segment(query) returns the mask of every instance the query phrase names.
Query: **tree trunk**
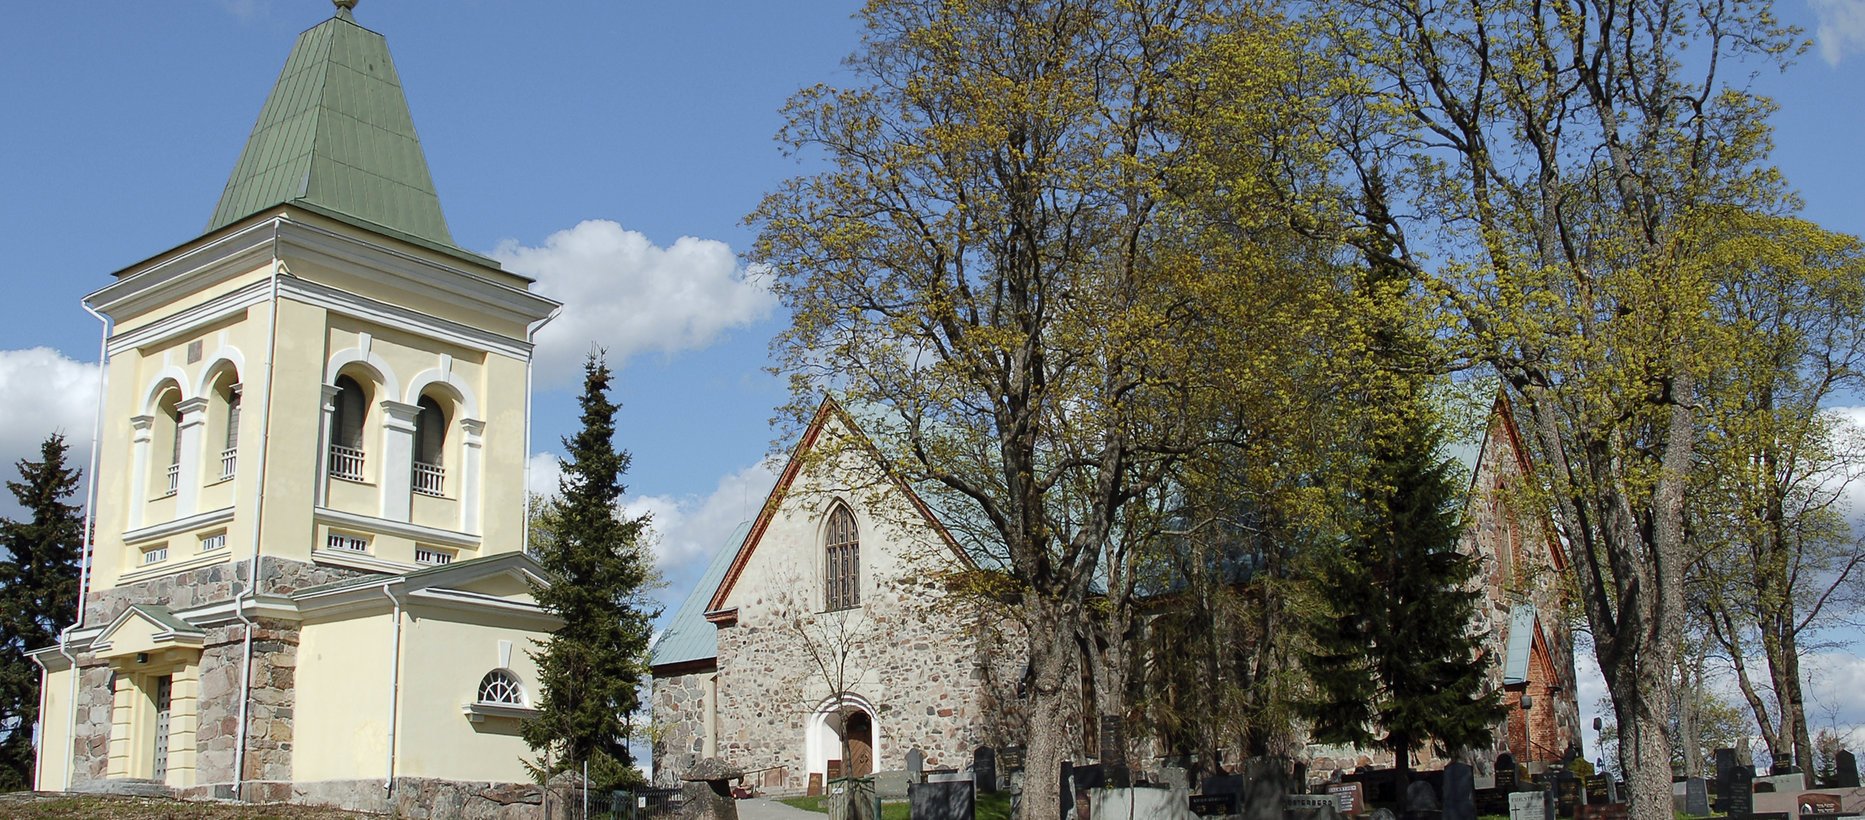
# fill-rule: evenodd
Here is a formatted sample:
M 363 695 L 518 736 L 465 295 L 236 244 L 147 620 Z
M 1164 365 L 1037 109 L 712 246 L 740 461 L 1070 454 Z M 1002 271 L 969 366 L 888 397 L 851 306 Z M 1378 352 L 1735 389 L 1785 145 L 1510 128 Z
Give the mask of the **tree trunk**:
M 1789 621 L 1778 641 L 1780 658 L 1770 658 L 1770 664 L 1779 669 L 1774 676 L 1783 729 L 1781 733 L 1784 739 L 1792 738 L 1795 764 L 1802 772 L 1810 775 L 1816 771 L 1814 752 L 1807 721 L 1803 686 L 1799 663 L 1799 647 L 1793 624 Z
M 1620 767 L 1627 779 L 1631 816 L 1639 819 L 1673 817 L 1671 750 L 1664 729 L 1672 697 L 1665 680 L 1656 674 L 1642 674 L 1636 664 L 1619 664 L 1608 676 L 1619 732 Z
M 1028 630 L 1029 660 L 1033 679 L 1025 697 L 1028 710 L 1024 783 L 1020 803 L 1023 820 L 1047 820 L 1061 817 L 1060 792 L 1060 767 L 1069 749 L 1069 727 L 1066 718 L 1068 699 L 1075 694 L 1070 688 L 1070 654 L 1074 647 L 1074 625 L 1067 622 L 1065 605 L 1028 594 L 1025 598 L 1025 625 Z

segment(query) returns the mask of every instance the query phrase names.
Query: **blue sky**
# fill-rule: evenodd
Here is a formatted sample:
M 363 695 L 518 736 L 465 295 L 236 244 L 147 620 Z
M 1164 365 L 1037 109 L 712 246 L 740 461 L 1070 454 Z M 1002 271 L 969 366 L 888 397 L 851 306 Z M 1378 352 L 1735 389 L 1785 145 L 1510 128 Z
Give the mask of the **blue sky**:
M 785 318 L 736 257 L 753 239 L 741 220 L 780 180 L 806 169 L 773 142 L 786 97 L 809 84 L 849 82 L 840 60 L 859 45 L 858 2 L 492 2 L 488 0 L 362 0 L 355 19 L 387 36 L 455 241 L 540 277 L 539 289 L 576 306 L 541 338 L 533 452 L 548 454 L 575 427 L 575 367 L 592 343 L 605 344 L 618 374 L 620 444 L 634 452 L 630 504 L 656 514 L 670 610 L 736 524 L 755 510 L 769 487 L 773 408 L 784 400 L 782 381 L 763 372 L 767 342 Z M 109 282 L 110 273 L 200 234 L 296 34 L 330 16 L 326 0 L 194 0 L 190 2 L 12 3 L 0 35 L 0 236 L 6 249 L 0 275 L 0 466 L 33 452 L 45 433 L 63 428 L 82 452 L 90 434 L 99 327 L 79 306 L 80 296 Z M 1775 12 L 1817 42 L 1786 75 L 1768 69 L 1754 85 L 1777 100 L 1776 160 L 1806 200 L 1806 216 L 1834 230 L 1865 234 L 1865 0 L 1786 0 Z M 1865 664 L 1834 669 L 1831 691 L 1865 692 Z

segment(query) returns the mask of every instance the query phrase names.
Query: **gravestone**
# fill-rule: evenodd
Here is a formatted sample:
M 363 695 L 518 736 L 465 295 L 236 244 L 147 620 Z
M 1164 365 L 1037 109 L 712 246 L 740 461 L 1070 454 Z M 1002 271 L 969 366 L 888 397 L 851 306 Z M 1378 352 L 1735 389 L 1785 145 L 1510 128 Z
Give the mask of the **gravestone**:
M 1343 815 L 1356 816 L 1363 814 L 1367 811 L 1367 804 L 1363 784 L 1356 782 L 1341 782 L 1328 785 L 1328 793 L 1335 797 Z
M 998 752 L 998 763 L 1000 771 L 1007 773 L 1023 772 L 1024 767 L 1024 751 L 1022 747 L 1016 746 L 1008 746 Z
M 910 785 L 908 796 L 911 817 L 915 820 L 973 820 L 975 808 L 975 796 L 972 782 L 955 781 L 953 782 L 919 783 Z
M 1128 788 L 1130 780 L 1125 750 L 1124 719 L 1119 716 L 1103 716 L 1100 721 L 1100 759 L 1102 766 L 1106 771 L 1104 776 L 1107 787 L 1118 788 Z
M 810 773 L 808 779 L 806 790 L 806 796 L 819 796 L 823 794 L 823 778 L 821 773 Z
M 1221 807 L 1223 811 L 1214 811 L 1213 814 L 1230 815 L 1240 813 L 1246 784 L 1244 778 L 1239 775 L 1219 775 L 1204 778 L 1201 784 L 1200 796 L 1202 800 L 1194 799 L 1192 804 L 1196 812 L 1201 804 L 1210 810 Z
M 1627 820 L 1629 816 L 1629 809 L 1626 804 L 1618 802 L 1585 805 L 1578 808 L 1576 814 L 1576 820 Z
M 917 783 L 924 782 L 924 765 L 925 755 L 923 751 L 916 747 L 910 750 L 906 757 L 906 768 L 910 783 Z
M 1367 820 L 1397 820 L 1396 815 L 1389 809 L 1382 807 L 1374 810 L 1369 816 Z
M 995 794 L 998 790 L 996 750 L 988 746 L 980 746 L 974 751 L 973 762 L 973 778 L 979 794 Z
M 1477 814 L 1475 804 L 1474 771 L 1468 764 L 1461 762 L 1453 762 L 1444 767 L 1441 798 L 1442 820 L 1476 820 Z
M 883 800 L 899 800 L 908 798 L 912 782 L 905 770 L 886 770 L 877 772 L 872 775 L 875 794 Z
M 1479 816 L 1507 816 L 1509 812 L 1509 797 L 1511 793 L 1497 788 L 1479 789 L 1475 791 L 1473 799 L 1476 811 Z
M 1190 773 L 1186 768 L 1170 765 L 1161 768 L 1160 777 L 1161 783 L 1169 788 L 1183 790 L 1189 793 L 1190 789 Z
M 1254 765 L 1246 765 L 1242 795 L 1241 813 L 1243 820 L 1283 820 L 1284 798 L 1293 791 L 1288 773 L 1282 760 L 1270 758 L 1254 760 Z
M 1552 792 L 1545 790 L 1511 792 L 1509 798 L 1509 820 L 1555 820 L 1555 805 Z
M 1716 796 L 1713 807 L 1718 812 L 1726 811 L 1727 798 L 1730 792 L 1730 784 L 1733 772 L 1737 765 L 1735 750 L 1731 748 L 1719 748 L 1714 751 L 1715 767 L 1715 780 L 1711 789 Z
M 1075 768 L 1071 761 L 1064 761 L 1060 766 L 1060 782 L 1059 805 L 1062 819 L 1066 820 L 1076 809 L 1077 793 L 1075 783 Z
M 1585 792 L 1581 780 L 1568 772 L 1563 770 L 1556 779 L 1557 801 L 1557 812 L 1560 817 L 1572 818 L 1577 807 L 1585 804 Z
M 1699 777 L 1690 777 L 1685 780 L 1685 797 L 1683 813 L 1692 816 L 1705 816 L 1711 814 L 1711 808 L 1704 779 Z
M 1799 773 L 1799 769 L 1794 765 L 1792 753 L 1779 752 L 1772 755 L 1771 776 Z
M 1438 795 L 1428 782 L 1420 780 L 1411 783 L 1406 789 L 1400 805 L 1400 820 L 1439 820 L 1444 817 Z
M 1199 816 L 1218 817 L 1226 817 L 1235 813 L 1234 809 L 1237 795 L 1190 795 L 1189 800 L 1189 807 L 1192 813 Z
M 1727 798 L 1728 802 L 1725 812 L 1730 818 L 1742 818 L 1754 814 L 1754 799 L 1753 790 L 1754 770 L 1752 766 L 1738 765 L 1731 772 L 1729 793 Z
M 1285 813 L 1314 812 L 1324 809 L 1332 809 L 1338 813 L 1339 807 L 1338 801 L 1331 795 L 1325 794 L 1289 794 L 1284 796 L 1283 807 Z
M 1835 756 L 1835 772 L 1833 786 L 1839 788 L 1859 788 L 1861 784 L 1855 755 L 1850 750 L 1841 750 Z
M 1514 756 L 1508 753 L 1503 753 L 1497 757 L 1495 764 L 1495 776 L 1494 788 L 1502 792 L 1507 793 L 1515 791 L 1517 786 L 1517 766 Z
M 1610 775 L 1596 775 L 1585 779 L 1586 801 L 1587 805 L 1618 803 L 1616 783 Z

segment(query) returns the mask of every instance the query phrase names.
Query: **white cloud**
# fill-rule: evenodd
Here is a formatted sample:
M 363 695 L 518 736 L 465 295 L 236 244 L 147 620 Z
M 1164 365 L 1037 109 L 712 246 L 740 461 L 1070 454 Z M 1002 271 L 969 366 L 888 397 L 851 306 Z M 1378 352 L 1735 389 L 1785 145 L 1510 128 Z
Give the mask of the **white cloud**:
M 666 568 L 708 560 L 721 548 L 741 522 L 754 518 L 776 478 L 777 467 L 773 462 L 763 461 L 722 477 L 711 494 L 703 497 L 697 495 L 677 496 L 666 495 L 623 498 L 624 506 L 630 514 L 652 513 L 652 527 L 659 536 L 654 548 L 657 566 Z
M 753 271 L 740 266 L 730 247 L 723 242 L 683 236 L 666 249 L 656 246 L 643 235 L 610 221 L 590 220 L 549 236 L 540 248 L 505 240 L 490 254 L 510 270 L 536 278 L 535 291 L 565 303 L 561 315 L 537 334 L 538 384 L 546 386 L 572 381 L 593 344 L 607 349 L 611 367 L 619 367 L 638 352 L 657 351 L 668 353 L 708 347 L 726 330 L 747 325 L 771 314 L 777 299 Z
M 13 465 L 22 458 L 38 460 L 42 441 L 51 433 L 63 433 L 68 446 L 67 465 L 88 470 L 91 435 L 94 425 L 99 380 L 97 366 L 76 361 L 47 346 L 20 350 L 0 350 L 0 418 L 7 422 L 0 425 L 0 475 L 11 481 L 18 477 Z M 19 511 L 10 493 L 0 492 L 0 515 L 15 516 Z
M 765 460 L 722 477 L 711 495 L 668 495 L 626 496 L 621 500 L 624 513 L 631 516 L 647 513 L 651 515 L 652 545 L 656 565 L 665 569 L 710 559 L 724 544 L 739 524 L 755 516 L 776 478 L 776 464 Z M 556 453 L 541 453 L 531 456 L 529 485 L 533 493 L 556 496 L 561 472 Z
M 1830 66 L 1836 67 L 1846 55 L 1865 50 L 1865 0 L 1808 0 L 1818 20 L 1816 35 L 1820 56 Z

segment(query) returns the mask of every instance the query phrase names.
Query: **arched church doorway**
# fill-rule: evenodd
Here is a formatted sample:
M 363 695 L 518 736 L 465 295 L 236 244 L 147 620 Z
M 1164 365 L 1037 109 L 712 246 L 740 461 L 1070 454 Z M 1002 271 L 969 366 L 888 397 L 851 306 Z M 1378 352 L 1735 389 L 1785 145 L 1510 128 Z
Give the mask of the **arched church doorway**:
M 820 775 L 825 782 L 841 777 L 858 777 L 871 775 L 878 767 L 881 740 L 879 728 L 875 723 L 873 708 L 865 699 L 851 693 L 838 698 L 828 698 L 818 705 L 807 724 L 805 735 L 805 759 L 810 775 Z

